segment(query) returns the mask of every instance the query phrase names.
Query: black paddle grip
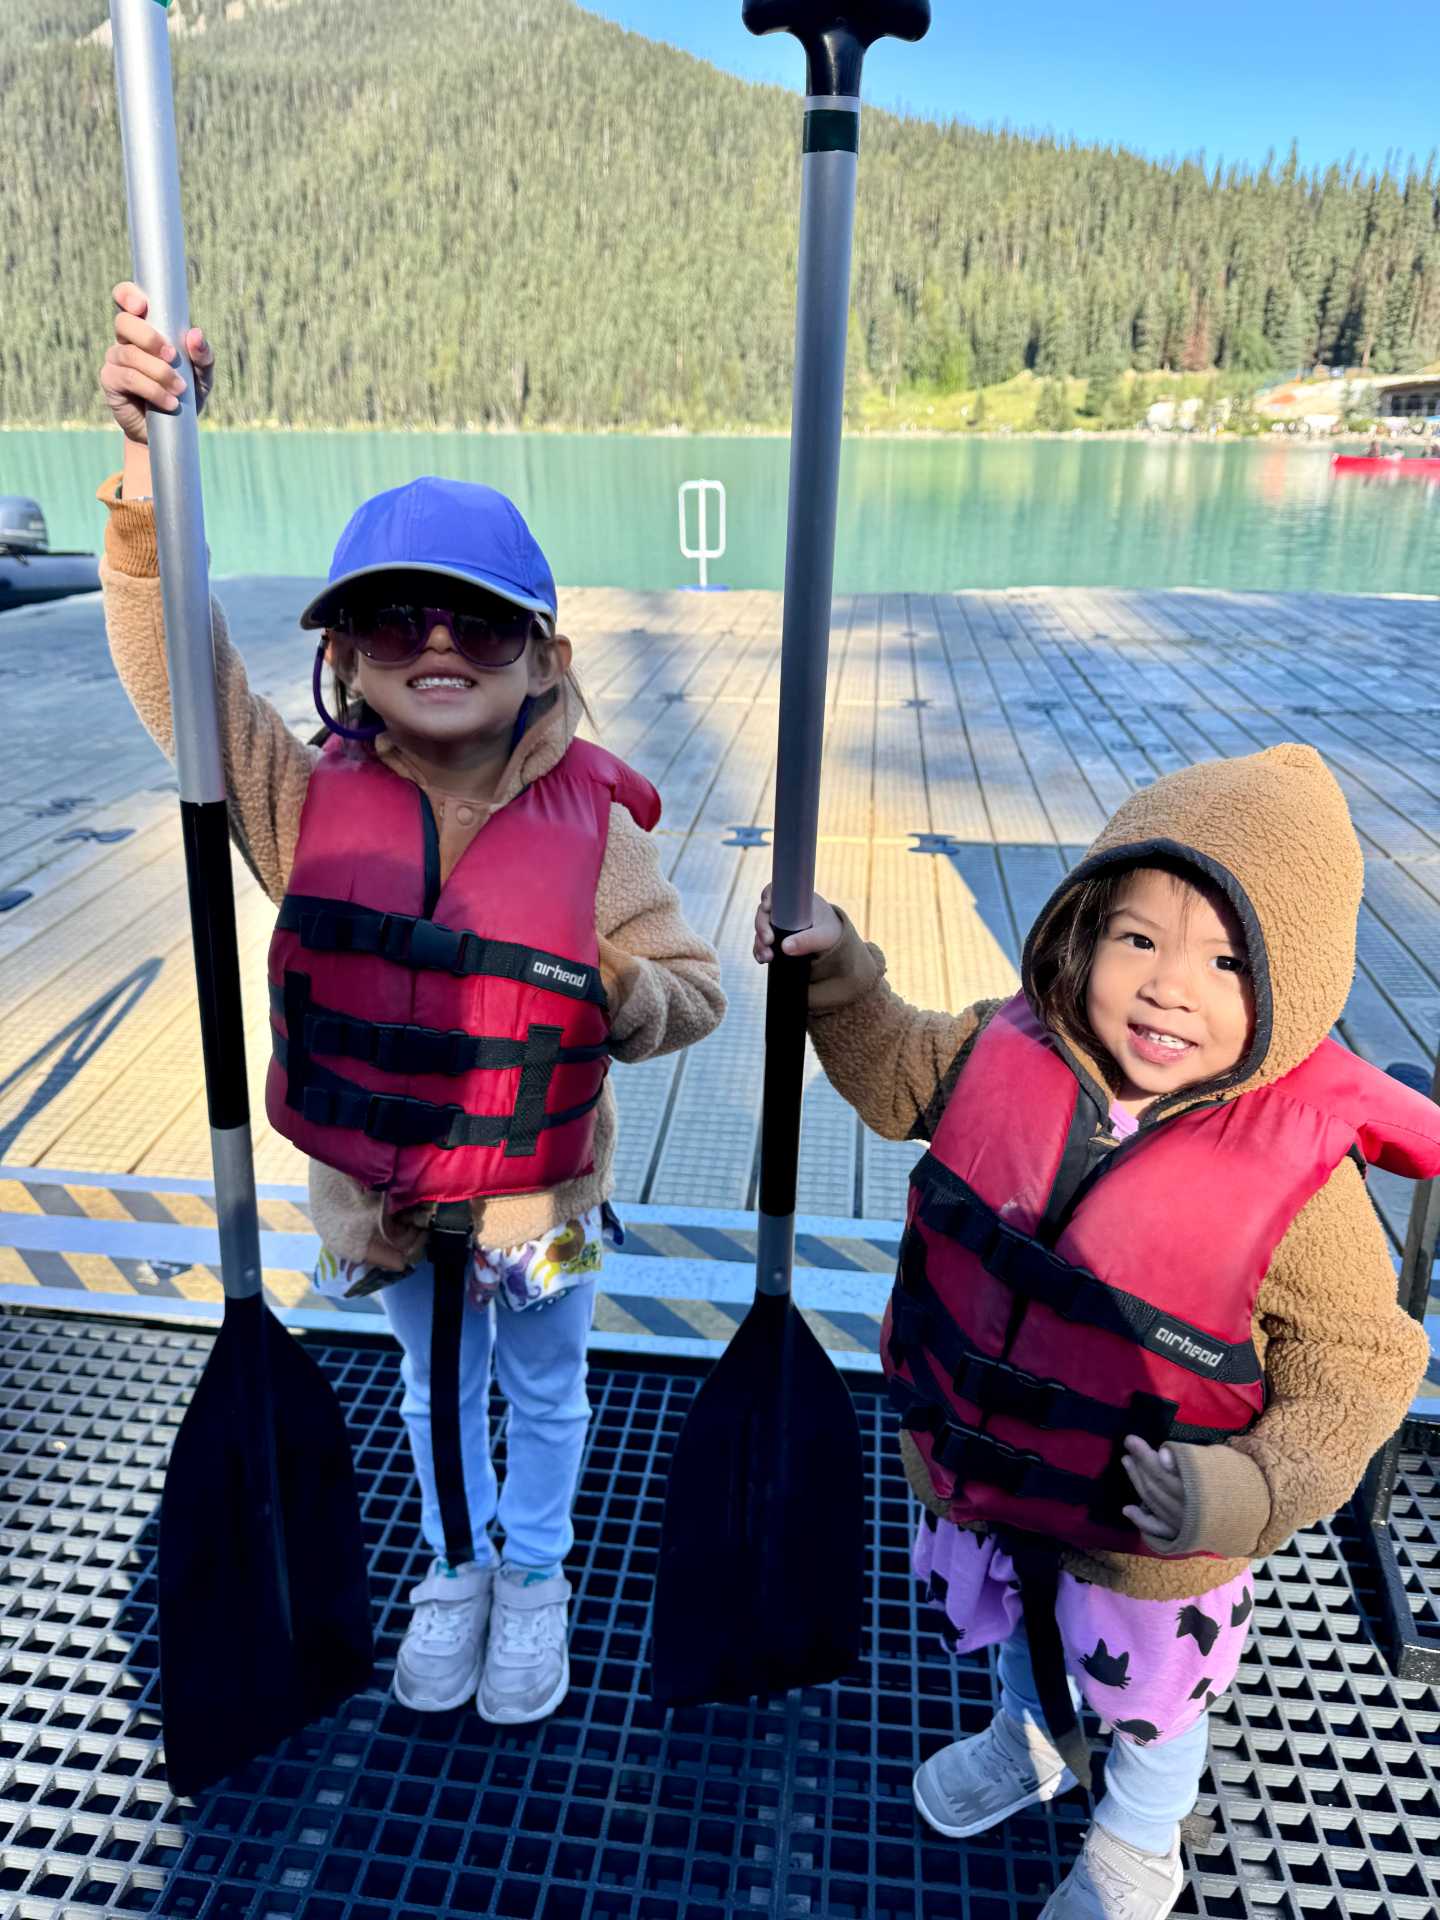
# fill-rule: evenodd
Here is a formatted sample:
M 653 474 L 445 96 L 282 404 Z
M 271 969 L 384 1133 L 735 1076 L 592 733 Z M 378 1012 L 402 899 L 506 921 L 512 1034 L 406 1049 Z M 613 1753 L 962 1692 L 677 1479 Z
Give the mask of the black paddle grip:
M 226 1130 L 248 1125 L 249 1116 L 243 1018 L 226 802 L 181 802 L 180 807 L 199 1004 L 208 1112 L 211 1128 Z
M 780 949 L 789 932 L 777 928 L 774 933 L 774 954 L 768 969 L 759 1183 L 759 1211 L 775 1218 L 795 1213 L 811 957 L 786 955 Z
M 891 37 L 917 42 L 928 30 L 931 18 L 930 0 L 816 0 L 742 0 L 742 20 L 747 29 L 758 35 L 787 30 L 799 40 L 807 56 L 807 93 L 812 96 L 859 96 L 864 52 L 880 38 Z

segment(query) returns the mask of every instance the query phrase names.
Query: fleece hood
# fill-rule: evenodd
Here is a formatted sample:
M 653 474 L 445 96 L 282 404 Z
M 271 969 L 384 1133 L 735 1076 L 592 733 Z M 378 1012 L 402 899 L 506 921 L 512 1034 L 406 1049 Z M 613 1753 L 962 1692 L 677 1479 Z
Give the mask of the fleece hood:
M 1162 777 L 1127 800 L 1042 910 L 1027 940 L 1022 965 L 1023 989 L 1034 1004 L 1032 957 L 1039 937 L 1076 906 L 1077 891 L 1085 882 L 1122 867 L 1180 864 L 1208 880 L 1227 897 L 1245 934 L 1254 992 L 1255 1028 L 1249 1053 L 1223 1087 L 1227 1096 L 1276 1081 L 1304 1061 L 1327 1036 L 1345 1005 L 1354 973 L 1357 918 L 1363 883 L 1363 859 L 1341 788 L 1315 749 L 1286 742 L 1253 755 L 1200 763 Z

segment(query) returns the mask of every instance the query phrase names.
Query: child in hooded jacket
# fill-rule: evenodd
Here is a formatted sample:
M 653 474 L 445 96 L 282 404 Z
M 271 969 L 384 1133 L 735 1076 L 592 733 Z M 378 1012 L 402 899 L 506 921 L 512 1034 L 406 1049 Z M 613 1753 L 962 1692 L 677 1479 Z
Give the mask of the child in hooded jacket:
M 951 1013 L 913 1008 L 886 984 L 884 955 L 825 901 L 784 950 L 813 956 L 808 1027 L 827 1077 L 879 1135 L 932 1142 L 915 1176 L 900 1269 L 882 1335 L 907 1473 L 924 1509 L 912 1560 L 956 1652 L 998 1645 L 999 1708 L 987 1730 L 926 1758 L 913 1783 L 919 1814 L 942 1834 L 963 1839 L 1067 1789 L 1089 1765 L 1073 1716 L 1081 1697 L 1115 1734 L 1082 1856 L 1045 1906 L 1041 1920 L 1164 1920 L 1183 1890 L 1179 1829 L 1199 1791 L 1211 1705 L 1232 1684 L 1253 1616 L 1251 1564 L 1342 1505 L 1405 1414 L 1429 1358 L 1425 1332 L 1398 1306 L 1395 1268 L 1363 1182 L 1367 1160 L 1419 1178 L 1440 1170 L 1440 1110 L 1328 1039 L 1352 982 L 1363 863 L 1341 790 L 1312 748 L 1287 745 L 1170 774 L 1132 796 L 1041 913 L 1023 951 L 1021 995 Z M 756 918 L 756 959 L 774 957 L 768 889 Z
M 268 702 L 251 693 L 218 604 L 213 611 L 217 685 L 232 837 L 280 915 L 270 954 L 273 1060 L 266 1099 L 271 1124 L 310 1153 L 310 1210 L 322 1244 L 315 1285 L 343 1298 L 376 1292 L 403 1349 L 403 1407 L 421 1492 L 423 1536 L 434 1557 L 396 1658 L 395 1694 L 413 1709 L 437 1713 L 473 1698 L 486 1720 L 516 1724 L 544 1718 L 567 1692 L 570 1517 L 588 1418 L 585 1355 L 604 1243 L 624 1238 L 608 1203 L 617 1122 L 607 1060 L 640 1061 L 695 1043 L 716 1027 L 725 1011 L 715 950 L 686 925 L 649 833 L 660 804 L 648 781 L 575 735 L 584 710 L 547 562 L 514 505 L 487 487 L 423 479 L 364 503 L 341 536 L 328 584 L 300 621 L 323 634 L 313 680 L 329 744 L 302 744 Z M 109 513 L 101 575 L 111 654 L 139 716 L 167 756 L 173 744 L 146 428 L 151 408 L 173 408 L 184 383 L 173 347 L 148 323 L 144 291 L 123 283 L 100 386 L 125 436 L 124 468 L 98 491 Z M 504 1487 L 491 1466 L 487 1411 L 492 1364 L 509 1407 Z M 197 328 L 185 340 L 202 404 L 213 378 L 213 354 Z M 437 1286 L 430 1251 L 455 1247 L 452 1284 Z M 333 669 L 335 714 L 325 709 L 320 667 Z M 502 1561 L 488 1535 L 496 1519 L 506 1536 Z

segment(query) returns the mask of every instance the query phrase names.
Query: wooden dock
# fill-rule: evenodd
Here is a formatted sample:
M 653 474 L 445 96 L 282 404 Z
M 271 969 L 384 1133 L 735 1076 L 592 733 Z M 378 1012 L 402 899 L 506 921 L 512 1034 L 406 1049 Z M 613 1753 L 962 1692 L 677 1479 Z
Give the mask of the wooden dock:
M 1430 1071 L 1440 1025 L 1440 601 L 1302 595 L 1029 589 L 853 598 L 836 604 L 818 881 L 886 951 L 896 990 L 924 1004 L 953 1006 L 1014 988 L 1020 941 L 1040 904 L 1129 791 L 1184 763 L 1295 738 L 1317 746 L 1342 782 L 1366 851 L 1359 968 L 1340 1036 L 1372 1061 Z M 13 745 L 0 774 L 0 1162 L 12 1167 L 203 1179 L 210 1169 L 175 801 L 170 772 L 133 717 L 108 665 L 98 603 L 89 599 L 0 617 L 0 677 Z M 662 857 L 693 923 L 718 944 L 732 1009 L 723 1030 L 688 1055 L 615 1071 L 622 1121 L 616 1198 L 648 1208 L 745 1210 L 754 1204 L 764 978 L 749 956 L 754 905 L 769 871 L 781 605 L 775 593 L 648 594 L 582 589 L 562 594 L 563 621 L 604 742 L 655 781 L 663 796 Z M 799 1200 L 803 1212 L 833 1221 L 897 1221 L 915 1148 L 875 1140 L 812 1069 Z M 299 732 L 310 733 L 309 642 L 292 624 L 312 582 L 239 577 L 218 586 L 254 682 Z M 301 1156 L 265 1127 L 259 1096 L 267 1048 L 263 960 L 274 911 L 235 862 L 262 1181 L 302 1183 Z M 1393 1231 L 1402 1232 L 1407 1193 L 1381 1176 L 1374 1185 Z

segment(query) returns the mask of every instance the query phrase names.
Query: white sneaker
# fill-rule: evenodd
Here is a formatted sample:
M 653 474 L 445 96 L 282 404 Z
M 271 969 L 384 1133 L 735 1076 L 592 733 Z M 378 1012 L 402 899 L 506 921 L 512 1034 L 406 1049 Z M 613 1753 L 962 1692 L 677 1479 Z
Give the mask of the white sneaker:
M 452 1571 L 438 1558 L 424 1580 L 410 1592 L 415 1614 L 398 1651 L 393 1685 L 396 1698 L 404 1705 L 419 1712 L 442 1712 L 460 1705 L 474 1693 L 482 1665 L 495 1576 L 495 1565 L 467 1564 Z
M 495 1583 L 489 1639 L 476 1697 L 477 1712 L 489 1723 L 507 1725 L 531 1723 L 547 1716 L 559 1705 L 569 1690 L 568 1633 L 568 1603 L 573 1591 L 563 1574 L 527 1579 L 523 1570 L 503 1568 Z
M 1050 1799 L 1076 1785 L 1074 1775 L 1040 1729 L 1023 1725 L 999 1709 L 984 1732 L 943 1748 L 926 1760 L 914 1775 L 913 1793 L 917 1809 L 931 1827 L 948 1838 L 968 1838 L 991 1828 L 1026 1807 Z
M 1127 1844 L 1101 1826 L 1092 1822 L 1079 1860 L 1045 1905 L 1039 1920 L 1167 1920 L 1179 1899 L 1185 1881 L 1178 1826 L 1168 1853 L 1152 1854 Z

